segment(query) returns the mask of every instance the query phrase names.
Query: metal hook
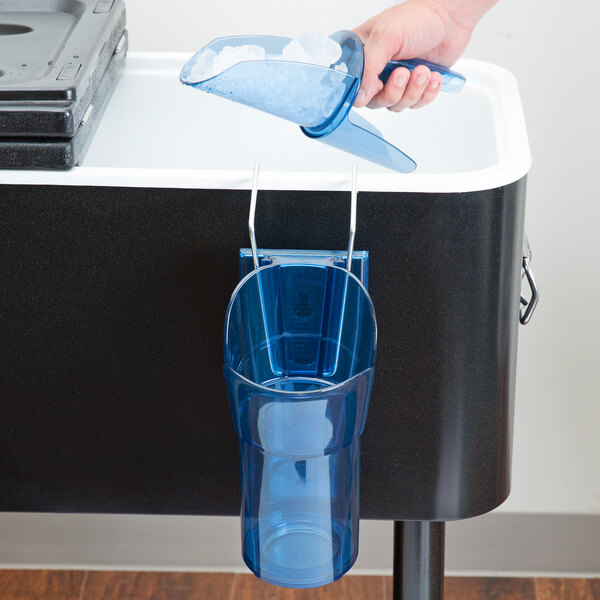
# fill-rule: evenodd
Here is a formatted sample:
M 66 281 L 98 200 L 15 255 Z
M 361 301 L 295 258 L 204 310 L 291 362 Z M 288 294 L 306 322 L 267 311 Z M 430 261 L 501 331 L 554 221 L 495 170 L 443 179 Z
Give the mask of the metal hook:
M 346 270 L 351 273 L 352 263 L 352 259 L 354 244 L 356 228 L 357 200 L 357 167 L 356 163 L 353 167 L 352 176 L 351 205 L 350 229 L 346 265 Z
M 258 269 L 259 265 L 254 220 L 255 222 L 255 217 L 257 198 L 259 167 L 259 163 L 255 163 L 254 167 L 249 217 L 248 223 L 250 238 L 254 269 Z
M 259 168 L 259 164 L 257 162 L 254 166 L 248 224 L 254 270 L 259 268 L 258 248 L 256 240 L 255 223 L 255 217 L 257 201 Z M 354 165 L 352 173 L 351 207 L 349 240 L 348 244 L 346 262 L 346 269 L 351 273 L 356 227 L 357 205 L 357 165 Z

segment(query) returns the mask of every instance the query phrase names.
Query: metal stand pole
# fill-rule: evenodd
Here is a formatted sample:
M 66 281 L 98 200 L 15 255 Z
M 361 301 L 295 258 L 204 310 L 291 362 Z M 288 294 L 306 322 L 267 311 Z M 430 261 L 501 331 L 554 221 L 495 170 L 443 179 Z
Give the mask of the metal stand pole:
M 394 521 L 394 528 L 393 600 L 443 600 L 445 522 L 415 521 Z

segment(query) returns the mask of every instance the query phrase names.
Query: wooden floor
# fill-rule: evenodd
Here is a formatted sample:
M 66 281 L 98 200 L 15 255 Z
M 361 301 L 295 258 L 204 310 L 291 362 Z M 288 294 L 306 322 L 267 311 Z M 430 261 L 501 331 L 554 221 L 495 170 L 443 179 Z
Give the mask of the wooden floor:
M 262 582 L 250 574 L 87 571 L 0 570 L 0 600 L 339 600 L 392 600 L 392 577 L 366 576 L 347 576 L 334 584 L 310 590 L 292 590 L 276 587 Z M 490 578 L 468 578 L 450 577 L 445 579 L 445 600 L 600 600 L 600 579 Z

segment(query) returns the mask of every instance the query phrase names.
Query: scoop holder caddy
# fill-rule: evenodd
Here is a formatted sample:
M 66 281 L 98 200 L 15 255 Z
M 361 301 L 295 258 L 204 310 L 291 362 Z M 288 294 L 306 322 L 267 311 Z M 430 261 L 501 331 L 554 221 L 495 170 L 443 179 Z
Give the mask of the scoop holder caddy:
M 253 228 L 258 168 L 255 169 L 250 218 L 252 270 L 243 277 L 233 294 L 226 313 L 224 371 L 234 425 L 239 438 L 242 497 L 241 513 L 243 558 L 250 569 L 260 578 L 271 583 L 294 588 L 312 587 L 327 584 L 341 577 L 353 564 L 358 554 L 358 525 L 360 436 L 364 428 L 373 376 L 376 342 L 376 323 L 373 305 L 363 282 L 349 270 L 353 262 L 353 225 L 347 253 L 288 250 L 257 251 Z M 366 280 L 366 253 L 361 252 L 354 261 Z M 250 254 L 241 250 L 241 274 L 249 263 Z M 354 186 L 352 214 L 355 220 L 356 192 Z

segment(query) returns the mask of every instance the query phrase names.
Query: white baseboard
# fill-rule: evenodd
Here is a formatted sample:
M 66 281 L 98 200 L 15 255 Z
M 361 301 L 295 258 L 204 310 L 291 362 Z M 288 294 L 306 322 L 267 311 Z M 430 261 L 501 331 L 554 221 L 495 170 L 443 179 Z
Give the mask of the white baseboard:
M 36 568 L 211 571 L 246 571 L 240 556 L 240 519 L 229 517 L 160 516 L 136 515 L 11 513 L 0 513 L 0 568 Z M 550 515 L 493 513 L 476 518 L 448 523 L 446 530 L 446 573 L 452 575 L 600 576 L 600 515 Z M 361 521 L 359 558 L 351 573 L 358 574 L 390 574 L 392 569 L 392 522 Z

